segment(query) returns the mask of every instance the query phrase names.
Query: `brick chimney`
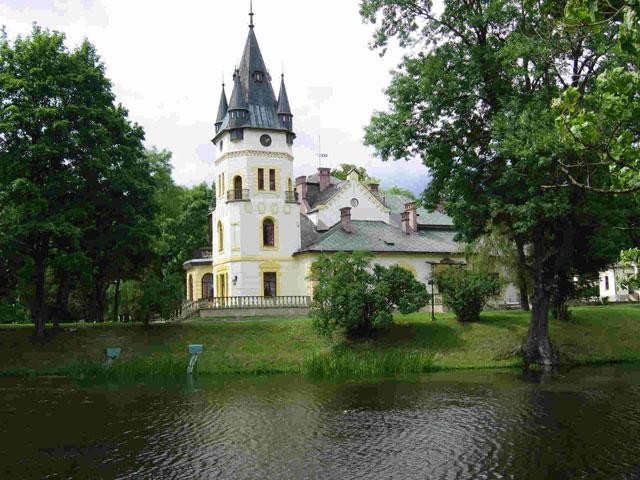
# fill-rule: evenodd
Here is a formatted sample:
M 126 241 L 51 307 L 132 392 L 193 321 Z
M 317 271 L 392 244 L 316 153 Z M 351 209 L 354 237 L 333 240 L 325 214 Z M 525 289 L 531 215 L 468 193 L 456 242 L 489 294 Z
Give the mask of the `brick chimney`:
M 346 232 L 351 233 L 352 232 L 351 219 L 351 207 L 344 207 L 340 209 L 341 218 L 340 223 L 341 228 Z
M 330 168 L 323 167 L 319 167 L 318 169 L 319 191 L 323 191 L 330 186 Z
M 369 183 L 369 188 L 370 192 L 375 193 L 375 194 L 379 193 L 379 184 L 377 183 Z
M 297 193 L 298 197 L 298 200 L 301 202 L 306 197 L 307 191 L 306 176 L 298 176 L 295 180 L 295 189 Z
M 417 210 L 415 202 L 410 202 L 405 204 L 405 211 L 407 214 L 408 221 L 409 223 L 410 231 L 415 232 L 417 231 Z
M 408 235 L 411 233 L 411 228 L 409 222 L 409 212 L 405 211 L 401 213 L 401 226 L 402 232 Z

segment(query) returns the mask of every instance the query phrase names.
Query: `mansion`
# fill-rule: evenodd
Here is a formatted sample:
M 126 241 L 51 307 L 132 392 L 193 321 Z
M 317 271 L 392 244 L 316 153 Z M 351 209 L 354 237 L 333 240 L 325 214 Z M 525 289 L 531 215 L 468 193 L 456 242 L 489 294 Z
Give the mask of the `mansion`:
M 187 300 L 236 297 L 309 297 L 312 293 L 312 283 L 309 278 L 311 264 L 323 253 L 363 250 L 374 253 L 374 262 L 385 265 L 397 264 L 412 272 L 417 279 L 427 284 L 438 264 L 464 263 L 463 247 L 456 242 L 451 219 L 440 211 L 427 212 L 405 196 L 381 193 L 377 184 L 365 183 L 353 169 L 343 181 L 332 177 L 329 168 L 320 168 L 306 176 L 293 177 L 295 131 L 293 117 L 283 75 L 276 98 L 270 75 L 262 56 L 251 20 L 242 58 L 233 75 L 233 88 L 228 101 L 223 84 L 212 142 L 215 146 L 214 174 L 217 195 L 216 208 L 208 215 L 211 249 L 184 263 L 186 274 Z M 506 295 L 505 302 L 517 303 L 518 297 L 513 287 Z

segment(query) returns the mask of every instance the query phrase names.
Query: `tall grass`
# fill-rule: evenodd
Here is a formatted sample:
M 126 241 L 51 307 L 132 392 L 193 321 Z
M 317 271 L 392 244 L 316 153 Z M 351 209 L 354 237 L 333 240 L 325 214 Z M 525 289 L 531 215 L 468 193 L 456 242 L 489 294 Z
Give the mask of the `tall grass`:
M 303 373 L 315 378 L 358 377 L 374 377 L 423 373 L 435 370 L 434 364 L 435 354 L 427 351 L 401 351 L 397 350 L 384 352 L 378 351 L 355 351 L 345 347 L 333 349 L 329 352 L 317 354 L 304 360 L 303 365 Z

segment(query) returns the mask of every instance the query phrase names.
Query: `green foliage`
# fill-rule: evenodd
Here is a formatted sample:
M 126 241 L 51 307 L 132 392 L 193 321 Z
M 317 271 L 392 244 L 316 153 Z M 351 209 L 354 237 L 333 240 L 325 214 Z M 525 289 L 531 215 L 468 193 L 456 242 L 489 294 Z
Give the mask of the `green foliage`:
M 640 117 L 640 77 L 638 73 L 638 60 L 640 56 L 640 3 L 636 0 L 629 0 L 611 3 L 592 0 L 569 0 L 565 5 L 564 18 L 567 30 L 576 32 L 589 42 L 601 35 L 604 28 L 613 31 L 614 35 L 608 48 L 617 58 L 617 62 L 607 61 L 590 89 L 584 89 L 580 84 L 571 83 L 553 103 L 557 115 L 556 124 L 566 141 L 576 149 L 576 158 L 569 164 L 561 164 L 573 183 L 585 189 L 624 191 L 637 191 L 640 187 L 640 151 L 638 147 L 638 136 Z M 602 186 L 592 181 L 595 171 L 608 170 L 613 178 L 613 184 Z
M 414 279 L 412 273 L 397 266 L 383 267 L 378 265 L 370 266 L 372 255 L 364 252 L 356 252 L 352 254 L 338 253 L 329 256 L 323 255 L 312 265 L 311 277 L 316 283 L 313 296 L 312 315 L 316 329 L 324 335 L 330 335 L 338 328 L 343 328 L 349 335 L 363 336 L 370 335 L 374 330 L 388 328 L 392 323 L 392 309 L 397 308 L 403 313 L 416 311 L 427 303 L 428 297 L 425 286 Z
M 464 322 L 478 321 L 482 310 L 490 298 L 500 293 L 501 283 L 497 276 L 484 273 L 467 270 L 460 267 L 452 267 L 435 274 L 435 281 L 443 299 L 443 303 L 453 311 L 459 321 Z
M 622 66 L 626 59 L 610 47 L 618 31 L 607 23 L 587 37 L 572 28 L 558 28 L 564 15 L 558 2 L 522 2 L 495 0 L 480 2 L 445 1 L 441 10 L 428 0 L 361 0 L 362 18 L 376 25 L 373 48 L 384 48 L 391 39 L 397 39 L 401 46 L 411 47 L 396 71 L 386 91 L 390 110 L 374 114 L 365 132 L 365 143 L 373 145 L 381 159 L 406 159 L 420 156 L 433 177 L 422 198 L 429 207 L 443 202 L 463 240 L 471 241 L 495 230 L 528 247 L 534 283 L 534 322 L 524 351 L 530 361 L 554 362 L 546 326 L 548 298 L 555 293 L 560 304 L 566 296 L 566 282 L 575 271 L 593 271 L 609 253 L 606 244 L 621 248 L 631 240 L 622 231 L 636 223 L 638 205 L 620 209 L 620 200 L 612 195 L 594 199 L 595 192 L 579 190 L 572 180 L 604 189 L 616 188 L 618 180 L 607 168 L 589 170 L 588 175 L 576 179 L 566 167 L 583 161 L 596 162 L 595 153 L 584 153 L 555 127 L 558 114 L 550 109 L 553 99 L 560 96 L 565 84 L 590 94 L 598 77 L 608 68 Z M 633 112 L 620 117 L 630 125 Z M 597 250 L 599 261 L 584 260 L 594 258 Z
M 378 182 L 378 180 L 370 176 L 369 175 L 365 167 L 359 167 L 353 164 L 345 163 L 340 164 L 340 168 L 331 170 L 331 174 L 332 176 L 341 180 L 346 180 L 347 175 L 350 171 L 355 169 L 359 175 L 360 181 L 365 183 L 370 182 Z
M 619 282 L 620 286 L 626 289 L 636 290 L 640 290 L 640 274 L 638 270 L 640 267 L 640 248 L 630 248 L 632 249 L 623 250 L 620 254 L 620 264 L 629 271 L 624 272 L 620 272 L 620 277 Z
M 126 110 L 120 105 L 116 105 L 110 82 L 105 76 L 105 69 L 92 45 L 87 40 L 71 52 L 65 47 L 63 34 L 42 29 L 35 24 L 30 35 L 10 43 L 4 35 L 0 43 L 0 180 L 0 229 L 4 232 L 1 249 L 7 252 L 17 279 L 15 283 L 30 308 L 38 337 L 43 335 L 48 309 L 45 303 L 49 284 L 44 280 L 50 274 L 57 284 L 55 313 L 65 313 L 71 289 L 79 282 L 84 286 L 87 300 L 86 314 L 90 319 L 101 320 L 105 289 L 111 280 L 130 275 L 135 265 L 145 261 L 149 242 L 153 235 L 151 191 L 153 187 L 148 166 L 143 154 L 143 130 L 128 120 Z
M 397 186 L 393 186 L 387 189 L 383 189 L 382 192 L 386 194 L 399 195 L 409 198 L 412 200 L 416 200 L 416 197 L 414 193 L 409 190 Z

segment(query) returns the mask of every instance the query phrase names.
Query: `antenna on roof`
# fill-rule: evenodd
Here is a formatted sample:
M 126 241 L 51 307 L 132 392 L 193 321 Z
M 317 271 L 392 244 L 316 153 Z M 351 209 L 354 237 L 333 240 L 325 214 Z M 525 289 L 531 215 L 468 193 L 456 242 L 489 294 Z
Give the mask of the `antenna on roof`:
M 321 144 L 321 138 L 319 135 L 318 140 L 318 154 L 317 152 L 318 160 L 318 168 L 322 167 L 321 166 L 321 159 L 323 158 L 327 158 L 328 156 L 328 154 L 324 153 L 322 153 Z
M 252 0 L 250 0 L 250 11 L 249 15 L 250 17 L 250 21 L 249 28 L 254 28 L 253 15 L 254 17 L 252 2 Z

